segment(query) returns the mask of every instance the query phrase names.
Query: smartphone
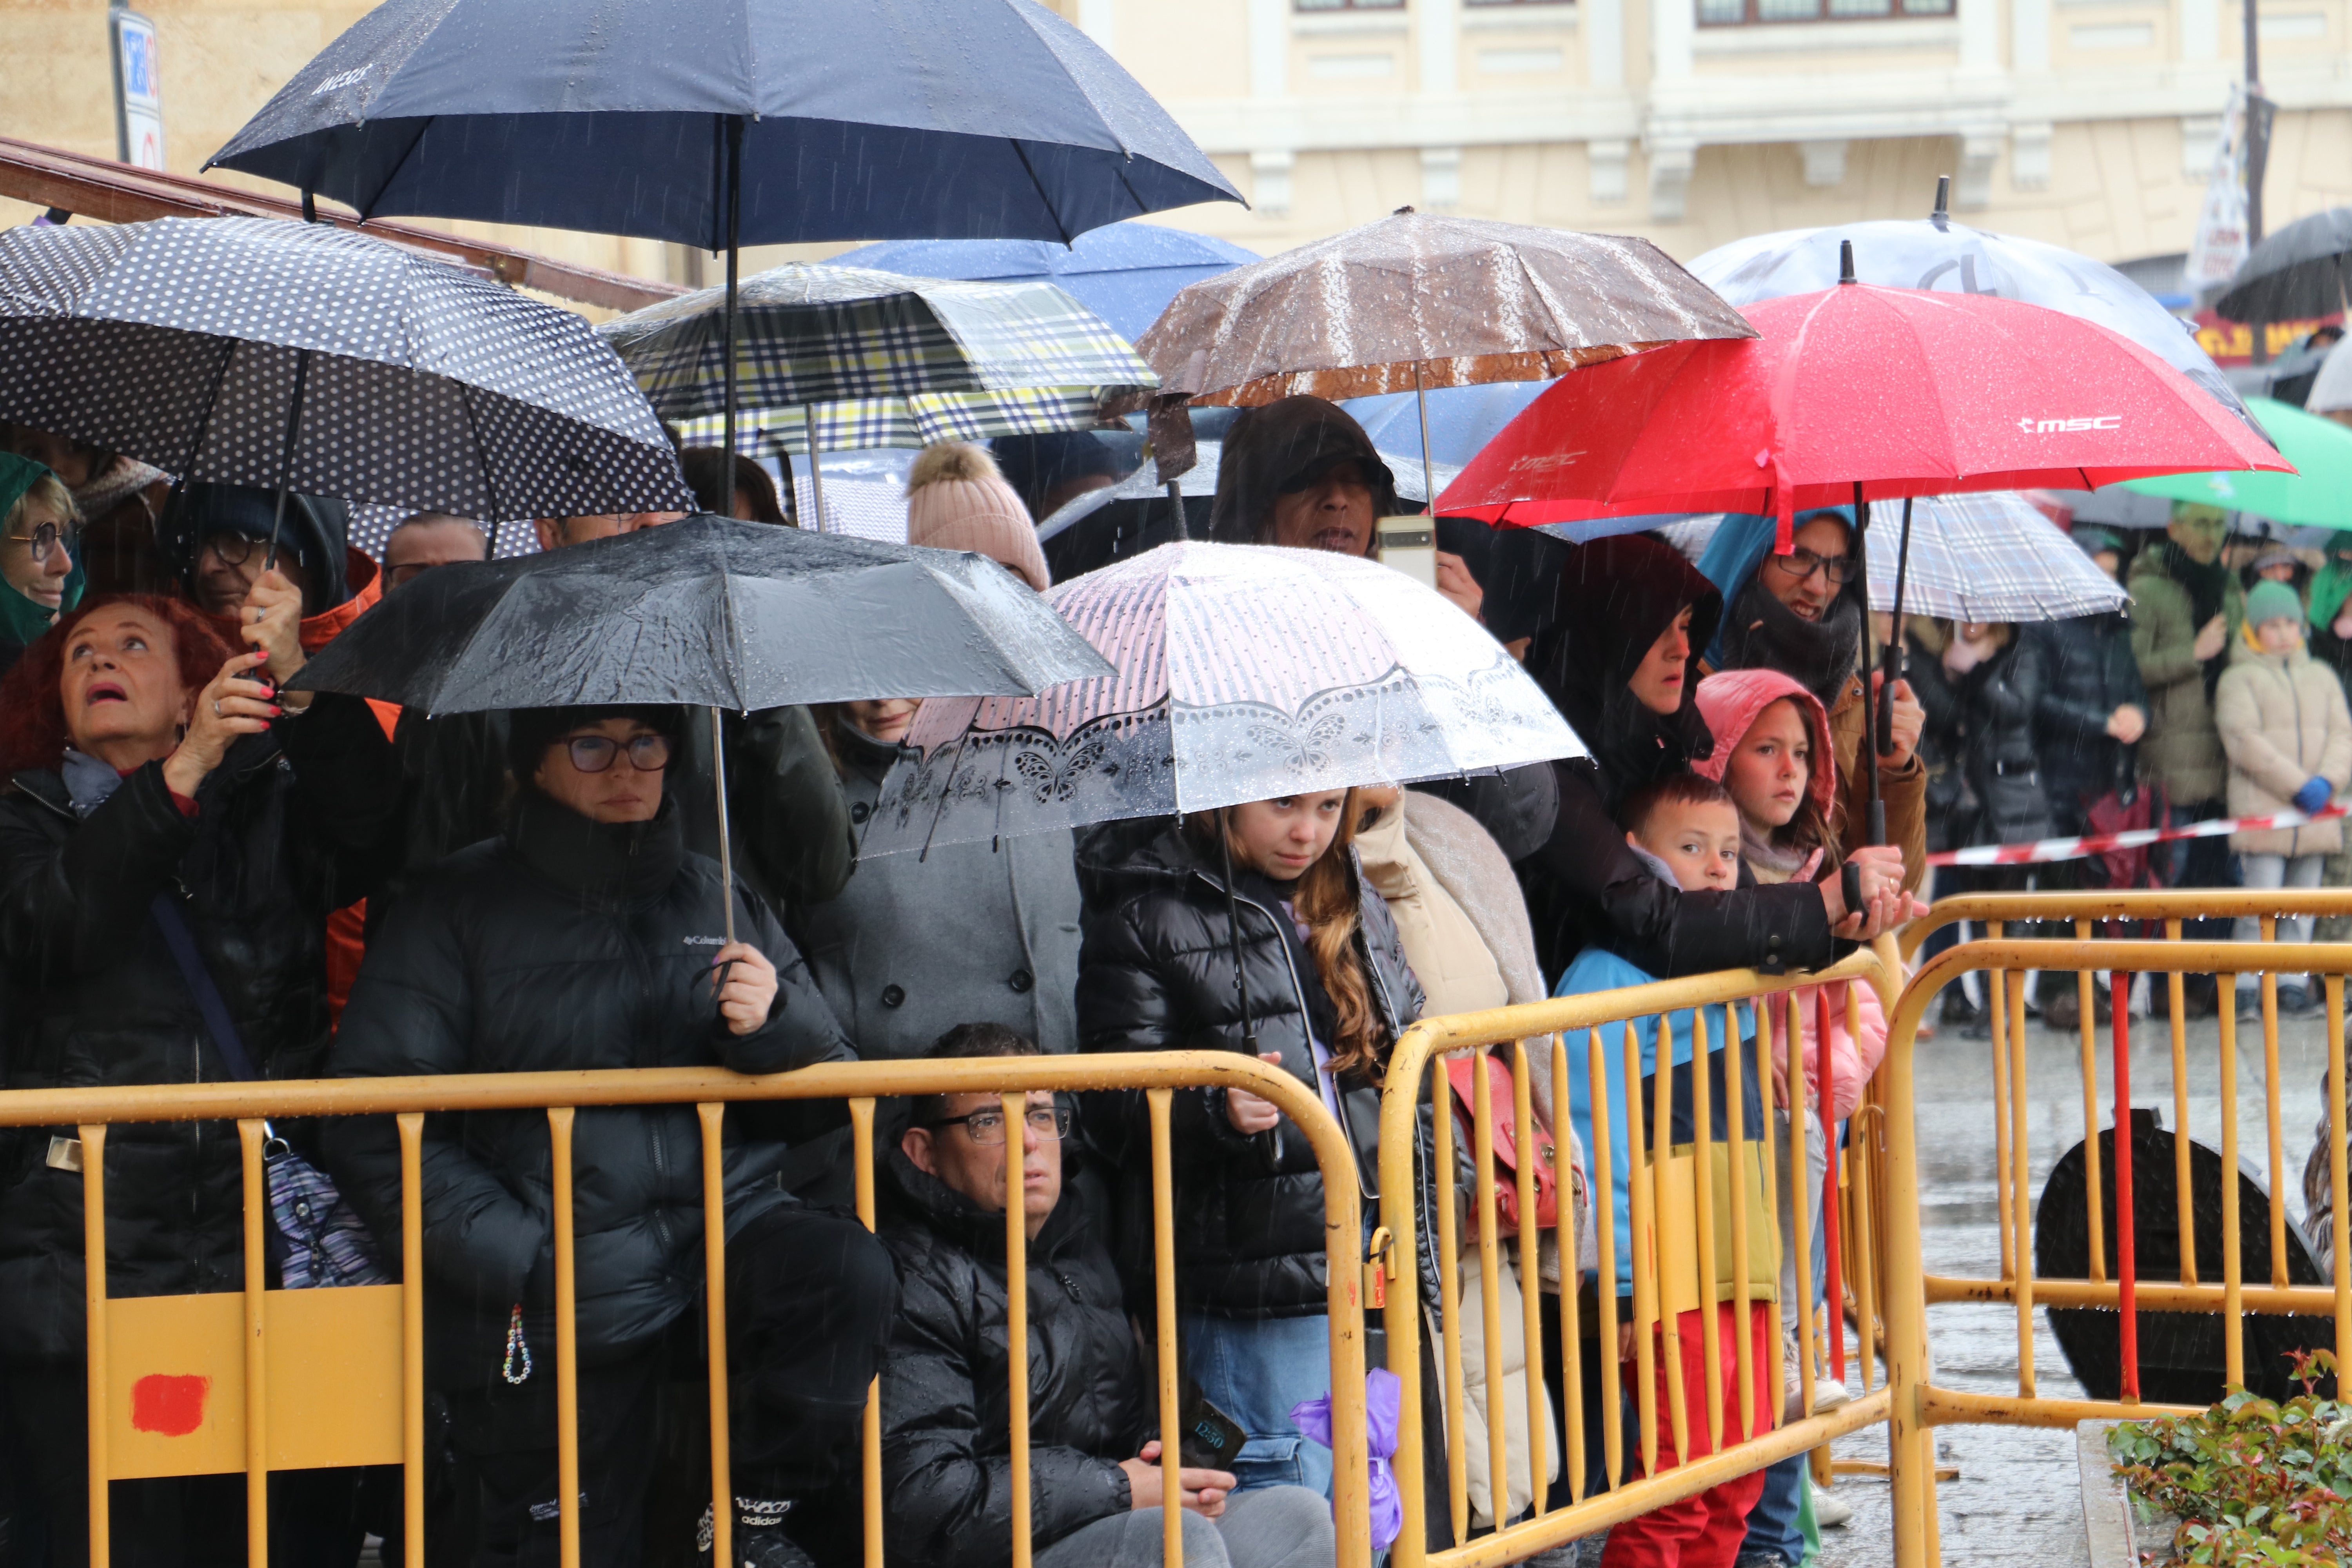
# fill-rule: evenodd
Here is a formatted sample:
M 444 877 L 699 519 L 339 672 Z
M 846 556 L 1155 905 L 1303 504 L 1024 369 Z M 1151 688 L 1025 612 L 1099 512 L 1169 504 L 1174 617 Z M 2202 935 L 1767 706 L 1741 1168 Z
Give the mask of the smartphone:
M 1247 1436 L 1243 1427 L 1204 1396 L 1195 1396 L 1183 1416 L 1179 1459 L 1184 1468 L 1209 1468 L 1231 1472 L 1234 1459 Z
M 1434 590 L 1436 584 L 1437 541 L 1433 520 L 1426 516 L 1380 519 L 1376 531 L 1380 561 Z

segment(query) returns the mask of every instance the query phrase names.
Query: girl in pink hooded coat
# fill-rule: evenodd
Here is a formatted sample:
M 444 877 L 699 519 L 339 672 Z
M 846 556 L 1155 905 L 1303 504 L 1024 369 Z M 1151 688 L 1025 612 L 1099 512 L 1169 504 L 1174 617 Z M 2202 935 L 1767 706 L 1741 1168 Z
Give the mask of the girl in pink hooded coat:
M 1716 742 L 1711 756 L 1693 763 L 1695 770 L 1724 784 L 1739 813 L 1745 867 L 1759 883 L 1822 879 L 1838 875 L 1837 782 L 1827 715 L 1819 700 L 1797 680 L 1772 669 L 1748 668 L 1711 675 L 1697 687 L 1696 703 Z M 1871 986 L 1841 982 L 1796 992 L 1803 1031 L 1809 1234 L 1812 1243 L 1809 1286 L 1819 1300 L 1824 1256 L 1821 1208 L 1830 1136 L 1860 1103 L 1864 1086 L 1885 1056 L 1886 1034 L 1883 1010 Z M 1797 1465 L 1773 1467 L 1751 1523 L 1748 1551 L 1757 1548 L 1760 1532 L 1784 1555 L 1806 1484 L 1801 1458 Z M 1773 1052 L 1778 1169 L 1789 1170 L 1792 1142 L 1784 1043 Z M 1815 1414 L 1848 1402 L 1844 1386 L 1824 1376 L 1814 1384 Z M 1817 1109 L 1823 1105 L 1819 1022 L 1825 1009 L 1829 1023 L 1828 1133 Z M 1785 1419 L 1804 1414 L 1798 1384 L 1803 1362 L 1791 1346 Z M 1777 1205 L 1785 1247 L 1793 1249 L 1793 1219 L 1784 1175 Z M 1782 1260 L 1781 1300 L 1795 1301 L 1796 1259 Z M 1832 1521 L 1823 1498 L 1812 1499 L 1825 1523 Z M 1787 1314 L 1786 1331 L 1795 1334 L 1796 1314 Z M 1758 1514 L 1774 1517 L 1759 1533 Z M 1849 1001 L 1858 1027 L 1849 1028 Z

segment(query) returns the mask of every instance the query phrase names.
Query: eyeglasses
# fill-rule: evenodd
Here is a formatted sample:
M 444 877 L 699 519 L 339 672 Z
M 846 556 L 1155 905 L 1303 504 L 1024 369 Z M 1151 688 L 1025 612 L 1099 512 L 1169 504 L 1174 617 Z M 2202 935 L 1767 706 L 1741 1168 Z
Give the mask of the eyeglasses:
M 1805 549 L 1796 549 L 1786 554 L 1777 554 L 1768 557 L 1780 571 L 1801 581 L 1809 579 L 1818 573 L 1825 574 L 1829 582 L 1834 584 L 1843 584 L 1853 579 L 1858 563 L 1852 555 L 1824 556 Z
M 625 742 L 602 735 L 573 736 L 564 742 L 573 767 L 582 773 L 599 773 L 611 768 L 625 749 L 633 768 L 641 772 L 664 770 L 671 757 L 669 739 L 657 734 L 636 735 Z
M 14 534 L 7 536 L 12 542 L 29 542 L 34 559 L 44 559 L 62 544 L 69 554 L 78 550 L 80 531 L 77 526 L 46 522 L 35 526 L 30 534 Z
M 233 567 L 244 565 L 257 550 L 268 550 L 267 542 L 240 532 L 222 531 L 208 535 L 204 546 L 213 552 L 223 563 Z
M 947 1118 L 921 1124 L 934 1130 L 953 1125 L 962 1125 L 973 1144 L 990 1147 L 1006 1143 L 1005 1119 L 1002 1109 L 979 1110 L 961 1117 Z M 1067 1135 L 1073 1114 L 1068 1107 L 1038 1105 L 1028 1109 L 1025 1119 L 1028 1131 L 1043 1141 L 1058 1141 Z

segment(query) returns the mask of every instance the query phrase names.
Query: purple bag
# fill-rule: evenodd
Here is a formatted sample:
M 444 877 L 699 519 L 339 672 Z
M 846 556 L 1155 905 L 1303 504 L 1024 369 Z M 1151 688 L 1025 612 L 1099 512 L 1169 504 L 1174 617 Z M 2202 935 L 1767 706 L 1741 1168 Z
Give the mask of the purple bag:
M 1404 1516 L 1391 1463 L 1400 1436 L 1401 1384 L 1393 1373 L 1376 1367 L 1368 1372 L 1366 1393 L 1369 1461 L 1370 1543 L 1374 1551 L 1386 1550 L 1401 1533 Z M 1289 1415 L 1300 1435 L 1325 1447 L 1331 1447 L 1332 1435 L 1329 1395 L 1295 1405 Z

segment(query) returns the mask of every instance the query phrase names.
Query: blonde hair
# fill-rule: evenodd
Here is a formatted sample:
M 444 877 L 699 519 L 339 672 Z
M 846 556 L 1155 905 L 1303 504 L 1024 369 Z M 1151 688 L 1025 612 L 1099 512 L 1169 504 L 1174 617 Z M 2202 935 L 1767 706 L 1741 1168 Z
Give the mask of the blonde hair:
M 17 534 L 25 514 L 37 506 L 52 514 L 60 525 L 78 525 L 81 520 L 79 509 L 68 488 L 55 474 L 49 473 L 34 481 L 19 498 L 0 524 L 0 532 L 12 537 Z
M 1334 1074 L 1351 1070 L 1376 1082 L 1380 1076 L 1376 1023 L 1357 938 L 1360 924 L 1359 896 L 1349 852 L 1358 817 L 1358 791 L 1350 787 L 1341 805 L 1339 824 L 1327 850 L 1298 878 L 1290 902 L 1298 921 L 1308 928 L 1307 943 L 1319 979 L 1334 1010 L 1336 1039 L 1328 1042 Z M 1216 831 L 1225 834 L 1225 847 L 1236 861 L 1243 859 L 1227 809 L 1193 817 L 1199 835 L 1213 849 Z

